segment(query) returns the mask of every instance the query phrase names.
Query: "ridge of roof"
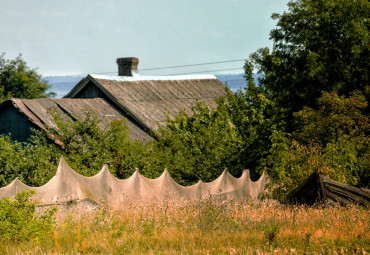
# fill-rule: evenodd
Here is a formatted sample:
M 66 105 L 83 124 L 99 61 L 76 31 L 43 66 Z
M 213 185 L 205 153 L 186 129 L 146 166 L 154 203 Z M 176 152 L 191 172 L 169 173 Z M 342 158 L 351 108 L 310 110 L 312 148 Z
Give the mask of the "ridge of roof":
M 213 75 L 183 75 L 163 76 L 141 76 L 138 74 L 133 74 L 133 76 L 113 76 L 94 74 L 88 74 L 92 77 L 96 79 L 108 80 L 121 81 L 157 81 L 161 80 L 165 81 L 174 80 L 195 80 L 214 79 L 218 79 Z

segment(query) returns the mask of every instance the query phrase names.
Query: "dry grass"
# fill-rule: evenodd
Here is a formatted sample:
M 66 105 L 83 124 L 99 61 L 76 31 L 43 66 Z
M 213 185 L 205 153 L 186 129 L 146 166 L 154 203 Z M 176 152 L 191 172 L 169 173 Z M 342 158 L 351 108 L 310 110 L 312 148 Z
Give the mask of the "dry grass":
M 173 204 L 128 204 L 117 210 L 102 208 L 88 213 L 62 212 L 58 214 L 56 229 L 50 233 L 50 237 L 41 241 L 37 240 L 19 243 L 8 243 L 0 242 L 0 250 L 9 254 L 74 254 L 78 253 L 95 254 L 304 254 L 364 254 L 370 252 L 370 218 L 369 209 L 355 206 L 347 207 L 305 207 L 243 203 L 206 201 L 206 202 L 183 205 Z

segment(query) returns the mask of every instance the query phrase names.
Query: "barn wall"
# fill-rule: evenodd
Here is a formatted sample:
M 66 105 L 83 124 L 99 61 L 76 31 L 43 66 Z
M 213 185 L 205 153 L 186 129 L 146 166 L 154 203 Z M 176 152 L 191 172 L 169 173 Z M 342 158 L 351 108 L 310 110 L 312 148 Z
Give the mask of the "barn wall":
M 20 142 L 27 141 L 30 137 L 32 133 L 31 128 L 37 127 L 30 122 L 26 116 L 19 112 L 13 105 L 10 105 L 4 109 L 0 113 L 0 135 L 7 135 L 11 132 L 11 138 Z

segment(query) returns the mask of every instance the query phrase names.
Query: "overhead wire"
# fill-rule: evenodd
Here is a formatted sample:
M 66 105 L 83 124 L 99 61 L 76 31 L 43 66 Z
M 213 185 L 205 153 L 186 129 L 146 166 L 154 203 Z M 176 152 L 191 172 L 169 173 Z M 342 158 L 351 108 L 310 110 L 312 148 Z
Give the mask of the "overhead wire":
M 176 68 L 189 67 L 205 65 L 218 64 L 225 63 L 236 62 L 245 61 L 245 59 L 237 59 L 235 60 L 230 60 L 214 62 L 202 63 L 196 64 L 182 65 L 166 67 L 151 68 L 143 69 L 139 70 L 142 71 L 154 70 L 171 69 Z
M 227 69 L 211 70 L 206 71 L 194 72 L 180 73 L 172 74 L 162 75 L 164 76 L 179 75 L 195 74 L 203 73 L 216 72 L 227 71 L 238 70 L 242 70 L 242 68 L 229 68 L 231 69 Z
M 149 68 L 141 69 L 138 71 L 146 71 L 157 70 L 170 69 L 188 67 L 192 67 L 196 66 L 209 65 L 227 63 L 236 62 L 245 61 L 245 59 L 233 59 L 235 60 L 230 60 L 211 62 L 201 63 L 195 64 L 179 65 L 175 66 L 159 67 Z M 65 77 L 76 77 L 88 75 L 85 73 L 83 74 L 63 75 Z M 96 74 L 109 74 L 118 72 L 116 71 L 111 71 L 109 72 L 105 72 L 93 73 Z M 188 74 L 198 73 L 209 72 L 213 72 L 213 70 L 209 71 L 195 72 L 189 72 Z M 172 75 L 180 75 L 178 74 L 169 74 Z M 238 68 L 238 69 L 242 69 L 243 68 Z M 52 77 L 54 76 L 50 76 L 48 77 Z M 224 70 L 219 70 L 221 71 L 223 71 Z M 237 69 L 233 69 L 236 70 L 238 70 Z M 217 71 L 219 71 L 218 70 L 214 70 Z
M 144 71 L 171 69 L 180 68 L 206 65 L 221 64 L 225 63 L 236 62 L 245 61 L 245 59 L 236 59 L 234 60 L 229 60 L 213 62 L 200 63 L 196 64 L 181 65 L 164 67 L 152 68 L 140 69 L 139 72 Z M 229 69 L 225 69 L 209 70 L 192 72 L 180 73 L 170 74 L 160 75 L 163 76 L 186 75 L 203 73 L 218 72 L 229 71 L 242 70 L 242 68 L 227 68 Z M 63 77 L 77 77 L 81 78 L 87 74 L 77 74 L 73 75 L 63 75 Z M 245 79 L 235 79 L 233 80 L 225 80 L 221 82 L 224 82 L 241 81 Z M 53 85 L 58 84 L 62 84 L 69 83 L 69 80 L 65 82 L 58 82 L 52 83 Z M 116 71 L 112 72 L 106 72 L 94 73 L 97 74 L 105 74 L 116 73 Z M 75 81 L 70 81 L 70 82 L 74 82 Z M 54 76 L 50 76 L 48 77 L 52 77 Z M 59 76 L 55 76 L 53 77 L 57 77 Z

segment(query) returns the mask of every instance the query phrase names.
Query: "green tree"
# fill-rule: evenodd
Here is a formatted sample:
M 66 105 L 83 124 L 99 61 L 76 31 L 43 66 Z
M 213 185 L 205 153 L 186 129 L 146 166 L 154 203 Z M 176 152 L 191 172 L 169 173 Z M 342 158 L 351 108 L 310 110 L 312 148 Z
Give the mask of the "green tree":
M 30 69 L 27 65 L 27 63 L 23 60 L 21 55 L 12 60 L 3 59 L 5 55 L 4 53 L 0 55 L 0 102 L 12 97 L 19 98 L 25 98 L 29 99 L 54 96 L 55 94 L 51 92 L 46 92 L 50 87 L 46 81 L 42 79 L 35 69 Z
M 240 90 L 235 93 L 228 92 L 223 103 L 228 112 L 229 117 L 239 136 L 241 144 L 238 155 L 238 163 L 242 169 L 250 169 L 252 179 L 257 179 L 262 173 L 266 166 L 266 158 L 268 154 L 271 143 L 270 137 L 273 131 L 280 129 L 283 124 L 278 118 L 280 109 L 276 107 L 274 102 L 268 99 L 264 94 L 263 88 L 256 85 L 252 76 L 253 66 L 252 62 L 246 61 L 244 66 L 245 76 L 248 86 L 244 91 Z
M 318 110 L 307 107 L 300 111 L 294 114 L 300 126 L 293 134 L 285 133 L 281 131 L 274 131 L 271 137 L 272 145 L 269 150 L 268 163 L 268 172 L 273 181 L 273 193 L 276 198 L 283 198 L 285 194 L 296 187 L 313 172 L 316 171 L 324 174 L 339 182 L 362 187 L 369 187 L 370 177 L 368 169 L 370 169 L 370 139 L 367 133 L 370 128 L 369 116 L 362 111 L 367 107 L 367 102 L 364 95 L 358 91 L 354 91 L 349 97 L 339 96 L 335 93 L 329 93 L 325 92 L 318 100 Z
M 193 184 L 201 180 L 208 182 L 216 179 L 226 167 L 229 172 L 235 176 L 240 175 L 243 169 L 238 163 L 241 146 L 241 140 L 235 128 L 232 124 L 225 103 L 220 101 L 216 110 L 210 110 L 204 103 L 200 102 L 192 109 L 192 115 L 190 116 L 183 112 L 174 119 L 168 119 L 167 126 L 161 128 L 157 134 L 157 139 L 148 144 L 149 151 L 147 159 L 142 159 L 145 164 L 141 168 L 144 175 L 151 177 L 156 177 L 163 172 L 164 168 L 167 168 L 172 177 L 179 183 L 186 185 Z
M 294 114 L 300 124 L 297 129 L 293 134 L 294 139 L 305 145 L 316 144 L 321 150 L 323 159 L 331 170 L 327 174 L 339 181 L 353 185 L 368 186 L 370 182 L 370 177 L 368 169 L 370 169 L 370 138 L 368 133 L 370 129 L 370 122 L 369 115 L 363 112 L 368 107 L 368 103 L 364 95 L 358 91 L 353 91 L 349 97 L 341 96 L 335 93 L 330 93 L 324 92 L 322 97 L 317 100 L 318 106 L 317 110 L 307 107 L 300 111 Z
M 260 85 L 268 97 L 276 102 L 278 107 L 287 109 L 286 120 L 292 121 L 292 113 L 301 110 L 303 106 L 316 107 L 316 99 L 320 97 L 322 91 L 336 92 L 340 95 L 349 95 L 352 90 L 359 90 L 364 92 L 368 91 L 370 63 L 370 34 L 369 30 L 370 4 L 368 0 L 298 0 L 288 2 L 289 11 L 279 14 L 273 14 L 272 18 L 278 21 L 277 28 L 271 31 L 270 36 L 274 43 L 272 51 L 267 48 L 262 48 L 251 55 L 251 61 L 256 65 L 258 72 L 265 74 L 260 80 Z
M 127 167 L 126 163 L 120 162 L 126 158 L 124 156 L 136 143 L 130 141 L 124 119 L 113 121 L 103 129 L 99 124 L 100 122 L 97 118 L 96 112 L 91 112 L 87 111 L 83 121 L 68 119 L 64 119 L 54 112 L 50 112 L 57 127 L 49 127 L 45 135 L 61 142 L 62 144 L 60 148 L 63 154 L 73 169 L 78 169 L 79 173 L 88 176 L 96 174 L 104 164 L 108 164 L 113 172 L 116 172 L 118 167 Z M 43 144 L 47 147 L 47 142 Z

